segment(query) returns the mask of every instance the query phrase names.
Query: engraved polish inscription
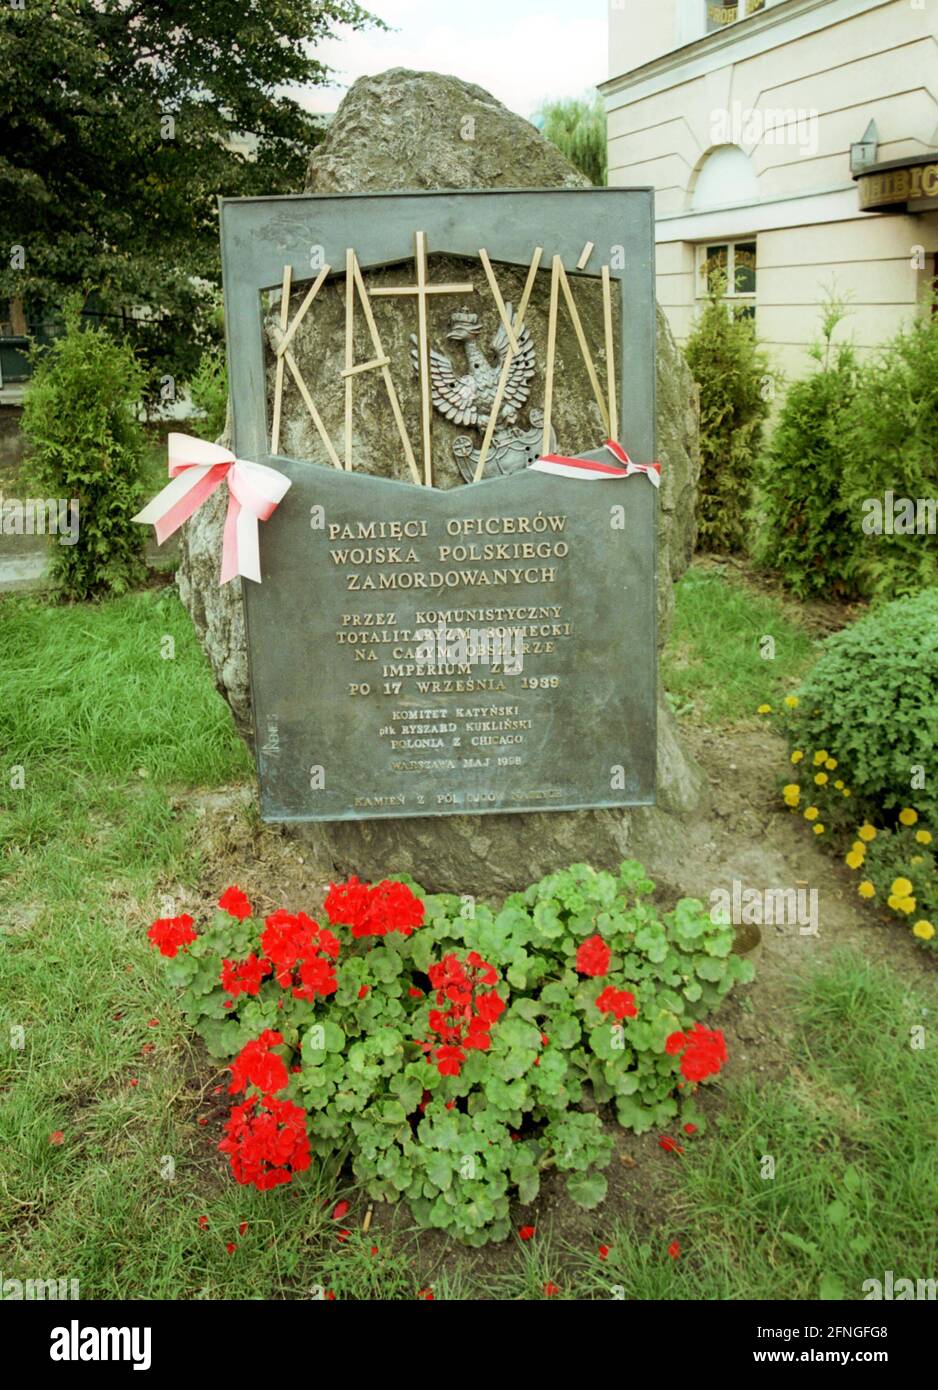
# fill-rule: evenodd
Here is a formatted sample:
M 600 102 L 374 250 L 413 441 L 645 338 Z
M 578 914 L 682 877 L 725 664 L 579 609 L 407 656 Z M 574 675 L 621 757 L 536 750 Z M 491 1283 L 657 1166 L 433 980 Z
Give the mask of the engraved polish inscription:
M 446 494 L 292 464 L 293 486 L 323 519 L 317 528 L 302 524 L 311 506 L 283 509 L 264 527 L 264 582 L 249 591 L 252 680 L 258 728 L 266 734 L 258 749 L 263 813 L 269 819 L 334 819 L 610 806 L 647 803 L 654 795 L 654 520 L 652 490 L 642 478 L 597 487 L 525 473 Z M 614 526 L 612 512 L 624 513 L 625 522 Z

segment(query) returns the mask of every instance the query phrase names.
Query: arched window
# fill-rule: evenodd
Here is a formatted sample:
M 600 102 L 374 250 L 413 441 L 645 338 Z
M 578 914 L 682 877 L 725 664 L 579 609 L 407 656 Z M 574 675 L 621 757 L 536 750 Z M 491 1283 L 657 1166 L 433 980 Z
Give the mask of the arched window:
M 720 206 L 744 204 L 757 201 L 759 197 L 758 179 L 748 157 L 740 147 L 735 145 L 723 145 L 715 148 L 708 154 L 698 172 L 694 186 L 691 206 L 694 211 Z

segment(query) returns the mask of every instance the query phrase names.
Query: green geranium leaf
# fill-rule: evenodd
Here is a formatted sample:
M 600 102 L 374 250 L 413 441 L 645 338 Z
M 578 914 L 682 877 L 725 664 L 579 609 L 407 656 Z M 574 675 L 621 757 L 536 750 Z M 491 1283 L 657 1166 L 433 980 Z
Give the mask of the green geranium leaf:
M 592 1209 L 599 1205 L 605 1198 L 608 1186 L 606 1178 L 601 1174 L 576 1172 L 567 1177 L 566 1187 L 568 1194 L 577 1205 L 586 1209 Z

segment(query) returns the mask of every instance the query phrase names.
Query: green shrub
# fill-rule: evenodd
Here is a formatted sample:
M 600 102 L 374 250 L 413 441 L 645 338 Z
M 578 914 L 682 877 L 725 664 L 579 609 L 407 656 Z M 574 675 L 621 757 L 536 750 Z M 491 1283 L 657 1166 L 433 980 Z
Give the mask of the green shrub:
M 857 568 L 861 534 L 842 498 L 844 451 L 842 435 L 844 414 L 856 397 L 858 368 L 855 353 L 850 343 L 832 347 L 831 336 L 843 313 L 833 302 L 824 315 L 822 344 L 810 349 L 820 369 L 789 386 L 769 444 L 758 463 L 755 492 L 753 556 L 761 566 L 778 571 L 786 584 L 799 598 L 820 595 L 851 598 L 857 595 Z
M 189 422 L 198 435 L 213 442 L 221 436 L 225 428 L 228 394 L 227 364 L 224 346 L 214 345 L 203 351 L 195 374 L 187 385 L 193 403 L 200 413 Z
M 34 356 L 35 370 L 26 390 L 22 429 L 31 447 L 27 484 L 46 497 L 79 501 L 78 541 L 68 545 L 55 544 L 51 547 L 53 584 L 63 597 L 75 599 L 122 593 L 145 577 L 144 528 L 131 520 L 142 504 L 143 431 L 135 415 L 144 385 L 144 374 L 130 346 L 115 341 L 104 330 L 81 327 L 80 302 L 76 297 L 65 308 L 65 334 Z
M 444 1230 L 475 1246 L 509 1235 L 509 1196 L 532 1203 L 547 1166 L 565 1175 L 569 1198 L 588 1209 L 603 1201 L 614 1140 L 596 1106 L 610 1106 L 620 1125 L 640 1132 L 676 1121 L 703 1125 L 692 1096 L 700 1079 L 718 1072 L 726 1054 L 721 1033 L 690 1030 L 737 982 L 752 978 L 752 965 L 733 954 L 733 929 L 713 922 L 699 901 L 685 899 L 663 917 L 647 902 L 653 886 L 639 863 L 625 862 L 617 876 L 578 864 L 508 898 L 499 911 L 452 895 L 427 896 L 400 883 L 333 885 L 324 908 L 335 935 L 302 917 L 279 912 L 260 924 L 238 889 L 226 891 L 214 927 L 195 937 L 188 918 L 154 924 L 149 935 L 169 959 L 169 978 L 183 989 L 182 1008 L 216 1058 L 237 1057 L 231 1091 L 238 1091 L 246 1065 L 259 1092 L 234 1108 L 224 1144 L 237 1180 L 266 1188 L 286 1181 L 319 1159 L 350 1158 L 353 1173 L 375 1200 L 407 1200 L 419 1225 Z M 266 1153 L 282 1140 L 290 1161 L 258 1160 L 258 1142 L 266 1129 Z M 696 1046 L 704 1050 L 702 1070 L 688 1059 Z M 271 1110 L 281 1118 L 271 1143 Z
M 852 821 L 863 815 L 885 825 L 896 820 L 900 809 L 911 806 L 932 827 L 938 826 L 938 647 L 938 588 L 930 588 L 915 596 L 899 599 L 875 609 L 857 622 L 825 640 L 820 657 L 796 692 L 797 708 L 786 718 L 791 749 L 804 752 L 806 762 L 822 749 L 836 759 L 840 768 L 837 779 L 846 778 L 852 796 L 843 811 Z
M 900 517 L 904 532 L 890 534 L 886 517 L 883 534 L 870 534 L 867 527 L 877 519 L 866 503 L 869 499 L 883 507 L 887 491 L 912 503 L 938 499 L 938 314 L 930 311 L 899 333 L 862 373 L 858 391 L 843 420 L 844 477 L 843 500 L 859 539 L 859 568 L 865 592 L 877 597 L 895 597 L 938 583 L 938 547 L 934 535 L 914 530 L 905 534 L 906 517 Z
M 768 371 L 767 357 L 757 342 L 752 322 L 731 313 L 719 276 L 714 276 L 703 312 L 685 347 L 685 356 L 700 390 L 700 425 L 701 469 L 697 501 L 698 543 L 701 548 L 722 551 L 746 550 L 747 519 L 753 474 L 760 447 L 763 425 L 771 406 L 764 386 Z

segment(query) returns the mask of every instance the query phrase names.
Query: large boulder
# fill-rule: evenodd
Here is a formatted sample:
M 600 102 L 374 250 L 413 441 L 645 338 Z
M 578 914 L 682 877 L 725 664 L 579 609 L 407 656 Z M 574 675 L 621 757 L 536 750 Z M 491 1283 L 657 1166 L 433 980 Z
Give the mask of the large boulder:
M 672 853 L 678 819 L 698 816 L 704 807 L 704 778 L 682 748 L 663 696 L 658 711 L 658 805 L 636 810 L 363 821 L 289 826 L 289 832 L 312 843 L 326 871 L 376 877 L 405 870 L 428 886 L 481 894 L 503 892 L 578 858 L 609 865 L 632 853 L 657 861 Z M 480 88 L 449 76 L 396 69 L 354 83 L 309 166 L 308 192 L 500 187 L 584 187 L 588 181 L 529 124 Z M 696 387 L 659 309 L 657 341 L 657 448 L 662 467 L 659 514 L 658 594 L 659 642 L 664 642 L 674 609 L 673 585 L 689 564 L 694 542 L 694 504 L 699 468 Z M 240 581 L 218 588 L 218 572 L 224 499 L 218 494 L 186 524 L 178 588 L 241 735 L 253 737 Z M 565 392 L 556 404 L 555 421 L 561 447 L 576 448 L 601 437 L 599 418 L 587 393 Z M 319 363 L 310 326 L 303 325 L 293 349 L 328 425 L 342 409 L 333 374 Z M 357 393 L 355 435 L 360 459 L 372 459 L 375 471 L 387 471 L 380 437 L 371 432 L 386 412 L 372 409 L 365 382 Z M 318 459 L 322 450 L 302 407 L 285 395 L 282 439 L 288 454 Z M 380 325 L 385 348 L 394 361 L 407 360 L 406 327 L 385 301 Z M 325 286 L 317 302 L 317 335 L 328 343 L 330 314 L 335 316 L 338 342 L 342 304 L 339 286 Z M 593 285 L 580 282 L 581 312 L 588 337 L 601 342 L 601 306 Z M 567 363 L 578 371 L 578 351 L 568 324 L 558 336 L 558 381 Z M 530 321 L 540 364 L 544 362 L 537 309 L 546 305 L 544 276 L 532 295 Z M 433 279 L 453 273 L 473 279 L 472 267 L 443 256 L 434 259 Z M 443 458 L 436 468 L 438 486 L 453 486 L 460 480 L 448 460 L 445 424 Z M 415 383 L 400 373 L 402 403 L 406 415 Z M 506 299 L 515 294 L 510 268 L 499 269 Z M 276 313 L 266 323 L 272 345 L 278 332 Z M 435 305 L 439 334 L 448 308 Z M 380 390 L 379 375 L 372 373 L 371 389 Z M 389 272 L 376 271 L 376 284 Z

